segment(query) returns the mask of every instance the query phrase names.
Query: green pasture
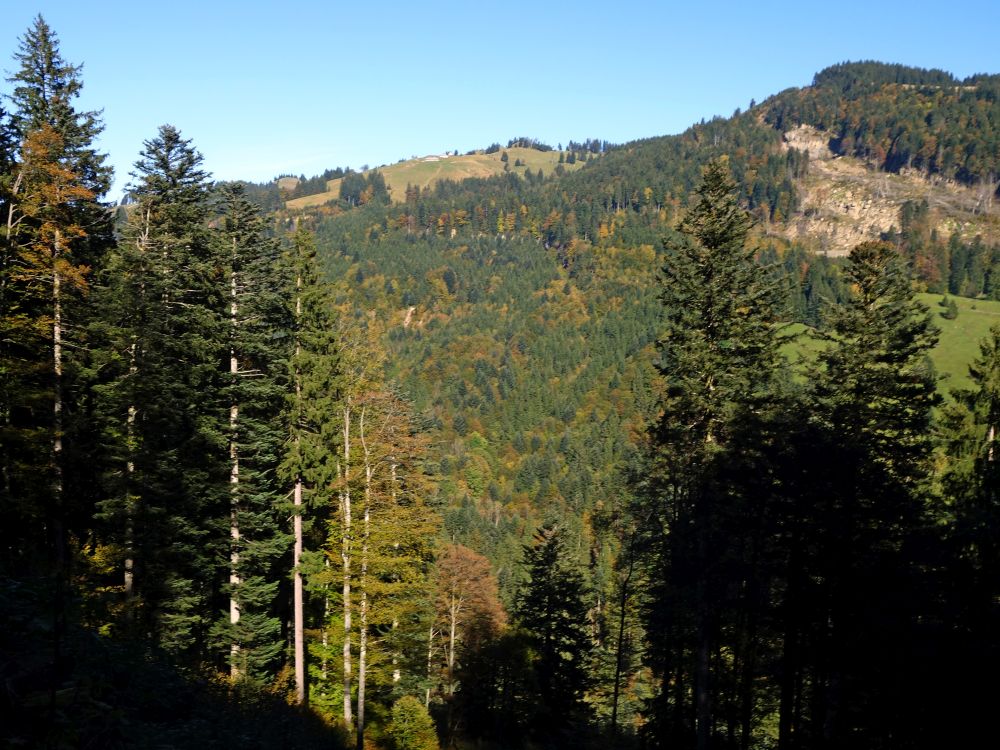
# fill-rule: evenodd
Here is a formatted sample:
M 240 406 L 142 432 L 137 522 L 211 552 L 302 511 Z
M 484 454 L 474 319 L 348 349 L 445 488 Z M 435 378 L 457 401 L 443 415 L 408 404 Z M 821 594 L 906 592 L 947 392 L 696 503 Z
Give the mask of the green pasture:
M 979 355 L 979 345 L 989 332 L 990 328 L 1000 322 L 1000 302 L 996 301 L 949 296 L 956 303 L 959 315 L 950 321 L 941 316 L 945 308 L 939 304 L 943 298 L 942 294 L 917 294 L 919 300 L 930 309 L 935 324 L 940 330 L 939 342 L 930 355 L 937 371 L 941 377 L 939 388 L 946 396 L 952 390 L 971 386 L 971 382 L 968 376 L 968 367 Z M 798 373 L 804 376 L 807 365 L 815 360 L 816 355 L 824 345 L 806 325 L 796 323 L 782 326 L 779 334 L 783 340 L 782 351 L 790 360 Z

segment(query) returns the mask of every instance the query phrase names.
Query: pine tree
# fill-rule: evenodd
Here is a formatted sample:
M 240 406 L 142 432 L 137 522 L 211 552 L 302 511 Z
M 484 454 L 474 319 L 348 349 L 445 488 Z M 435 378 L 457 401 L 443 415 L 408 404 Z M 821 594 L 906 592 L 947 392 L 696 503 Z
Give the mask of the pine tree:
M 319 528 L 335 503 L 333 487 L 336 477 L 339 401 L 343 388 L 340 378 L 339 351 L 333 301 L 329 288 L 321 281 L 313 236 L 299 226 L 283 259 L 293 285 L 289 306 L 294 322 L 293 351 L 289 369 L 289 429 L 281 475 L 291 487 L 293 523 L 293 654 L 297 702 L 303 703 L 307 696 L 304 569 L 305 539 L 310 528 Z M 322 592 L 323 608 L 320 629 L 320 641 L 313 649 L 318 652 L 316 682 L 319 692 L 312 699 L 320 710 L 328 708 L 331 651 L 329 617 L 331 606 L 329 565 L 320 567 L 315 576 Z M 320 548 L 325 540 L 321 537 L 315 548 Z
M 90 517 L 95 483 L 86 453 L 86 388 L 80 377 L 87 360 L 87 343 L 82 334 L 88 323 L 86 271 L 99 266 L 110 237 L 110 215 L 97 200 L 108 189 L 110 170 L 92 144 L 103 128 L 95 113 L 78 113 L 72 106 L 82 87 L 78 68 L 64 63 L 59 53 L 57 39 L 40 16 L 22 38 L 15 59 L 20 68 L 11 76 L 13 113 L 0 115 L 0 203 L 4 208 L 0 263 L 0 312 L 5 328 L 0 349 L 2 364 L 2 455 L 5 497 L 29 516 L 11 519 L 2 525 L 9 530 L 48 527 L 48 540 L 8 546 L 43 551 L 62 559 L 67 533 L 84 529 Z
M 713 656 L 721 650 L 738 648 L 730 639 L 755 640 L 743 624 L 756 619 L 755 605 L 742 601 L 722 602 L 745 583 L 753 584 L 753 569 L 739 562 L 754 552 L 742 543 L 741 523 L 758 513 L 732 466 L 753 474 L 754 445 L 749 436 L 759 431 L 768 407 L 775 404 L 780 371 L 774 322 L 779 300 L 778 289 L 768 270 L 756 263 L 747 239 L 752 220 L 737 200 L 738 192 L 723 158 L 706 166 L 697 202 L 680 224 L 680 234 L 666 241 L 667 256 L 662 276 L 664 323 L 656 366 L 662 380 L 661 415 L 651 432 L 652 454 L 650 483 L 653 498 L 637 520 L 641 527 L 652 529 L 648 574 L 652 589 L 646 618 L 650 662 L 664 685 L 655 703 L 651 732 L 657 743 L 692 742 L 704 750 L 723 715 L 719 703 L 726 683 L 737 679 L 737 669 L 749 676 L 753 664 L 727 665 Z M 743 703 L 752 703 L 752 696 L 744 696 Z
M 525 547 L 525 565 L 529 579 L 515 606 L 518 623 L 524 628 L 535 651 L 533 674 L 538 689 L 532 730 L 539 739 L 554 747 L 567 747 L 578 741 L 578 733 L 587 726 L 588 712 L 582 699 L 590 681 L 588 666 L 591 643 L 587 628 L 587 616 L 583 576 L 569 558 L 565 534 L 558 526 L 546 526 L 536 534 L 533 545 Z
M 106 439 L 116 453 L 108 479 L 109 495 L 103 511 L 122 539 L 125 588 L 134 587 L 134 606 L 143 627 L 153 632 L 157 642 L 175 654 L 204 659 L 219 563 L 223 558 L 229 514 L 228 410 L 223 367 L 228 358 L 226 317 L 230 279 L 221 273 L 228 266 L 208 232 L 209 191 L 208 176 L 201 168 L 202 157 L 174 127 L 165 124 L 145 145 L 133 174 L 132 193 L 134 197 L 115 257 L 109 266 L 101 300 L 106 310 L 105 381 L 99 386 Z
M 95 195 L 104 195 L 110 186 L 111 170 L 105 163 L 106 156 L 97 152 L 93 144 L 103 130 L 98 111 L 77 112 L 72 103 L 82 91 L 81 66 L 68 64 L 60 54 L 57 36 L 40 14 L 20 41 L 19 50 L 14 56 L 20 67 L 7 81 L 14 85 L 10 99 L 14 106 L 12 124 L 20 139 L 47 124 L 61 137 L 59 158 L 77 175 L 83 186 Z
M 971 387 L 953 392 L 954 402 L 943 408 L 944 454 L 947 459 L 942 479 L 945 502 L 939 514 L 937 528 L 944 530 L 941 546 L 945 553 L 937 571 L 940 607 L 925 619 L 933 626 L 928 657 L 937 668 L 931 673 L 938 679 L 925 692 L 928 696 L 923 707 L 929 717 L 950 717 L 938 726 L 942 744 L 955 735 L 970 744 L 987 729 L 991 697 L 987 694 L 956 694 L 950 687 L 969 678 L 989 679 L 1000 664 L 1000 652 L 995 635 L 1000 617 L 1000 473 L 997 445 L 1000 422 L 1000 328 L 994 327 L 980 345 L 980 355 L 970 367 Z M 937 713 L 936 706 L 947 706 L 947 712 Z M 952 719 L 959 718 L 959 728 Z
M 86 290 L 86 268 L 75 261 L 72 248 L 86 233 L 75 221 L 74 205 L 94 198 L 92 193 L 80 184 L 78 176 L 60 162 L 61 138 L 51 126 L 44 125 L 24 138 L 18 165 L 18 189 L 9 214 L 12 220 L 10 226 L 11 271 L 8 278 L 12 296 L 16 295 L 23 310 L 6 337 L 7 342 L 17 341 L 23 348 L 23 356 L 30 358 L 34 348 L 48 353 L 48 362 L 35 362 L 35 377 L 46 393 L 51 417 L 33 425 L 48 433 L 48 459 L 36 476 L 23 476 L 19 490 L 38 497 L 36 506 L 49 533 L 46 547 L 61 561 L 66 551 L 65 460 L 63 450 L 65 427 L 64 332 L 66 324 L 64 313 L 68 297 Z M 22 378 L 19 384 L 22 388 L 29 384 Z
M 815 419 L 828 438 L 822 450 L 822 474 L 817 473 L 813 513 L 818 517 L 817 564 L 812 580 L 824 582 L 814 601 L 826 601 L 826 609 L 815 614 L 819 637 L 815 647 L 815 696 L 823 720 L 813 730 L 834 744 L 863 736 L 876 744 L 898 733 L 908 689 L 904 655 L 922 599 L 917 573 L 921 566 L 913 545 L 924 525 L 932 446 L 931 411 L 938 400 L 935 377 L 928 355 L 938 338 L 927 308 L 914 299 L 906 268 L 894 248 L 886 243 L 862 243 L 850 253 L 846 274 L 854 289 L 849 302 L 830 311 L 830 345 L 819 357 L 824 368 L 815 372 Z
M 223 224 L 215 236 L 218 257 L 225 258 L 228 280 L 228 383 L 224 390 L 229 407 L 228 429 L 230 512 L 230 606 L 228 616 L 216 629 L 217 636 L 228 643 L 231 676 L 261 678 L 272 672 L 282 648 L 281 623 L 275 610 L 280 563 L 288 546 L 287 532 L 280 531 L 284 491 L 276 472 L 283 450 L 287 386 L 288 334 L 293 325 L 286 298 L 292 289 L 278 264 L 279 243 L 269 235 L 257 208 L 247 200 L 243 185 L 230 183 L 221 188 Z

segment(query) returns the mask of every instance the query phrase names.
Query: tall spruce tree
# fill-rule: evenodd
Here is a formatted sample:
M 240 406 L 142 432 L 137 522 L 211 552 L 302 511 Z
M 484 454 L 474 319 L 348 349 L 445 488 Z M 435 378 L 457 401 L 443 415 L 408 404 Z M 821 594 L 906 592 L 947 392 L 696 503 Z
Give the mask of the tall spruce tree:
M 996 637 L 1000 616 L 1000 452 L 1000 327 L 994 327 L 980 344 L 980 355 L 970 367 L 971 387 L 954 392 L 954 402 L 944 407 L 944 443 L 947 460 L 942 477 L 945 503 L 941 528 L 945 530 L 942 559 L 938 561 L 937 579 L 941 605 L 929 620 L 933 627 L 932 651 L 938 682 L 930 687 L 924 709 L 928 715 L 945 717 L 938 734 L 943 744 L 952 736 L 970 745 L 989 728 L 992 695 L 975 691 L 956 692 L 950 687 L 970 679 L 989 681 L 1000 665 L 1000 650 Z
M 829 310 L 829 347 L 819 356 L 822 367 L 811 375 L 815 386 L 814 420 L 827 437 L 818 448 L 812 512 L 819 519 L 811 545 L 817 552 L 811 578 L 820 589 L 804 592 L 804 600 L 823 603 L 813 615 L 814 631 L 811 678 L 814 722 L 810 730 L 814 741 L 835 746 L 863 739 L 870 746 L 887 746 L 899 741 L 907 725 L 920 726 L 922 721 L 909 711 L 914 685 L 921 684 L 907 658 L 924 600 L 919 571 L 925 567 L 915 548 L 926 519 L 933 436 L 931 429 L 932 409 L 937 402 L 936 379 L 928 354 L 938 339 L 927 308 L 915 300 L 904 261 L 890 244 L 861 243 L 850 253 L 846 273 L 854 291 L 847 303 Z
M 40 14 L 20 40 L 19 48 L 14 56 L 20 68 L 7 80 L 14 86 L 10 99 L 13 105 L 12 124 L 20 139 L 45 125 L 52 127 L 61 137 L 60 158 L 64 159 L 86 188 L 96 195 L 103 195 L 109 189 L 112 171 L 105 163 L 107 157 L 96 150 L 95 141 L 103 130 L 99 111 L 76 111 L 72 103 L 82 91 L 81 65 L 73 65 L 62 59 L 57 35 Z
M 78 112 L 72 104 L 82 89 L 79 66 L 68 65 L 61 57 L 56 36 L 40 16 L 22 38 L 15 59 L 19 67 L 7 81 L 13 84 L 11 117 L 0 117 L 0 200 L 4 207 L 1 271 L 0 315 L 5 328 L 0 351 L 2 363 L 2 453 L 5 507 L 28 515 L 12 515 L 1 525 L 12 533 L 27 533 L 34 541 L 4 547 L 46 552 L 61 560 L 69 531 L 83 538 L 92 511 L 94 479 L 86 426 L 89 421 L 87 391 L 81 376 L 89 353 L 84 333 L 90 313 L 85 303 L 87 270 L 99 266 L 110 241 L 110 215 L 98 200 L 109 188 L 111 171 L 93 145 L 103 126 L 96 112 Z M 46 543 L 37 536 L 41 523 L 48 527 Z
M 336 320 L 331 290 L 322 280 L 317 260 L 314 238 L 304 227 L 297 227 L 283 261 L 293 285 L 288 303 L 293 319 L 293 350 L 289 368 L 289 430 L 281 475 L 291 487 L 293 539 L 292 575 L 293 583 L 293 657 L 297 702 L 306 701 L 310 673 L 318 689 L 312 700 L 319 710 L 331 710 L 332 695 L 340 692 L 331 687 L 332 664 L 330 613 L 332 606 L 330 565 L 321 563 L 315 571 L 316 585 L 322 601 L 319 642 L 312 644 L 316 656 L 314 670 L 307 672 L 305 631 L 307 611 L 305 582 L 307 543 L 312 531 L 313 550 L 318 551 L 325 543 L 323 523 L 336 504 L 334 486 L 339 432 L 339 402 L 343 389 L 341 378 Z
M 779 302 L 778 290 L 768 270 L 756 263 L 747 239 L 752 220 L 740 204 L 725 158 L 706 166 L 697 202 L 680 224 L 680 232 L 667 240 L 661 295 L 665 323 L 656 366 L 662 381 L 661 414 L 651 432 L 651 506 L 643 509 L 642 526 L 651 530 L 648 574 L 651 588 L 646 620 L 651 665 L 662 683 L 659 695 L 654 698 L 650 734 L 658 747 L 680 742 L 704 750 L 723 721 L 721 698 L 726 684 L 753 666 L 721 659 L 718 654 L 738 647 L 734 639 L 749 638 L 739 620 L 749 606 L 731 595 L 752 581 L 752 571 L 739 562 L 754 551 L 741 543 L 741 523 L 759 511 L 728 469 L 737 464 L 752 472 L 753 435 L 774 400 L 780 371 L 774 322 Z
M 124 583 L 142 617 L 140 626 L 170 652 L 195 658 L 207 658 L 208 630 L 218 590 L 219 565 L 227 556 L 229 507 L 228 400 L 225 395 L 228 330 L 225 324 L 229 290 L 228 259 L 219 257 L 218 243 L 212 243 L 207 225 L 209 206 L 209 177 L 201 168 L 202 157 L 174 127 L 165 124 L 145 146 L 135 167 L 131 189 L 134 197 L 118 248 L 107 274 L 102 303 L 108 311 L 105 380 L 100 387 L 106 438 L 118 453 L 109 475 L 109 495 L 103 510 L 122 538 Z
M 228 313 L 225 322 L 229 354 L 227 383 L 223 391 L 229 407 L 228 433 L 230 512 L 230 540 L 229 611 L 215 632 L 228 646 L 230 675 L 262 679 L 272 673 L 282 649 L 281 621 L 276 612 L 276 597 L 289 537 L 281 522 L 285 491 L 276 470 L 282 458 L 286 422 L 287 362 L 291 355 L 289 333 L 293 323 L 286 300 L 291 288 L 279 263 L 280 244 L 270 235 L 258 209 L 247 199 L 243 185 L 230 183 L 221 188 L 222 225 L 215 235 L 218 258 L 226 260 Z
M 537 690 L 531 726 L 531 733 L 548 747 L 568 747 L 578 744 L 585 734 L 589 717 L 583 697 L 590 683 L 589 661 L 591 648 L 583 575 L 570 558 L 565 532 L 557 526 L 545 526 L 535 535 L 534 544 L 525 547 L 525 565 L 529 578 L 515 605 L 517 621 L 525 629 L 534 652 L 533 677 Z

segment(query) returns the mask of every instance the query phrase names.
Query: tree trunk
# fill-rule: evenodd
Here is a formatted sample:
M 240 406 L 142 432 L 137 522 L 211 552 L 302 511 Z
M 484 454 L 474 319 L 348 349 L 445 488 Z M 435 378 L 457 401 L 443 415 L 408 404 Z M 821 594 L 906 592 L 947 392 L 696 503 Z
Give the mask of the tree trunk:
M 365 434 L 365 407 L 362 407 L 359 426 L 365 465 L 365 485 L 359 585 L 360 594 L 359 609 L 359 646 L 358 669 L 357 726 L 356 750 L 364 750 L 366 669 L 368 624 L 368 601 L 366 583 L 370 529 L 370 515 L 372 499 L 372 485 L 374 470 Z
M 611 731 L 612 737 L 616 737 L 618 732 L 618 716 L 620 689 L 624 643 L 624 636 L 626 621 L 626 612 L 629 595 L 629 585 L 634 569 L 635 559 L 633 546 L 630 539 L 628 565 L 625 577 L 622 584 L 619 604 L 620 608 L 616 649 L 615 670 L 613 688 L 611 723 Z
M 239 471 L 238 434 L 239 404 L 234 400 L 230 406 L 229 428 L 230 432 L 230 498 L 231 502 L 230 525 L 231 546 L 230 573 L 230 623 L 233 628 L 233 639 L 230 649 L 230 678 L 235 679 L 240 676 L 240 667 L 239 663 L 241 647 L 235 631 L 240 619 L 240 606 L 237 593 L 241 584 L 241 578 L 239 570 L 240 557 L 239 496 Z M 230 328 L 231 335 L 235 341 L 238 311 L 236 270 L 230 273 L 231 285 Z M 230 370 L 231 380 L 234 384 L 238 376 L 238 361 L 234 343 L 230 351 Z M 233 244 L 233 256 L 236 250 L 234 237 Z
M 358 685 L 357 710 L 357 750 L 364 750 L 365 710 L 366 664 L 367 652 L 367 596 L 365 588 L 367 541 L 362 541 L 361 573 L 360 578 L 359 627 Z M 365 512 L 365 522 L 367 526 L 368 516 Z
M 711 738 L 711 717 L 712 713 L 710 684 L 710 649 L 707 604 L 704 600 L 705 594 L 703 584 L 698 584 L 698 614 L 695 671 L 695 697 L 697 750 L 708 750 Z
M 125 550 L 124 571 L 124 591 L 127 602 L 134 598 L 134 547 L 136 499 L 134 492 L 135 460 L 135 426 L 137 414 L 137 407 L 132 402 L 127 408 L 126 429 L 126 446 L 127 452 L 125 489 L 125 529 L 124 546 Z M 136 355 L 137 345 L 134 339 L 130 347 L 129 379 L 134 380 L 137 372 Z
M 135 428 L 138 410 L 134 400 L 130 398 L 133 402 L 129 404 L 127 411 L 126 426 L 127 450 L 125 496 L 125 532 L 124 591 L 127 601 L 132 601 L 134 597 L 135 535 L 135 518 L 139 497 L 135 491 L 135 458 L 137 450 Z M 138 336 L 133 335 L 129 351 L 129 365 L 128 376 L 131 388 L 138 376 L 138 358 L 140 353 Z M 144 258 L 148 247 L 150 212 L 147 208 L 144 220 L 142 232 L 136 242 L 136 248 Z M 139 293 L 141 306 L 145 306 L 145 268 L 140 273 Z
M 304 636 L 303 581 L 300 567 L 303 548 L 302 509 L 302 478 L 297 476 L 295 483 L 293 497 L 294 512 L 293 521 L 294 544 L 293 557 L 294 578 L 293 583 L 293 599 L 294 663 L 296 690 L 296 702 L 302 706 L 306 700 L 306 686 Z
M 61 232 L 56 229 L 53 247 L 53 301 L 53 420 L 52 446 L 53 468 L 53 505 L 56 516 L 54 520 L 54 537 L 56 560 L 61 570 L 64 554 L 62 522 L 64 481 L 62 464 L 63 458 L 62 436 L 63 432 L 63 405 L 62 390 L 63 372 L 62 349 L 62 308 L 61 279 L 57 266 L 60 255 Z
M 350 642 L 351 630 L 351 516 L 350 475 L 350 422 L 351 410 L 349 398 L 343 412 L 344 419 L 343 434 L 344 439 L 343 448 L 344 466 L 338 467 L 341 483 L 342 543 L 341 550 L 342 572 L 343 626 L 344 631 L 343 652 L 343 714 L 345 726 L 349 727 L 353 724 L 351 695 L 352 671 Z
M 431 688 L 430 684 L 432 673 L 433 655 L 434 651 L 433 647 L 434 639 L 434 627 L 432 623 L 429 629 L 427 659 L 427 668 L 428 686 L 425 691 L 425 708 L 429 708 L 431 693 Z
M 302 525 L 303 497 L 303 481 L 301 475 L 296 474 L 293 495 L 293 572 L 293 621 L 294 665 L 297 703 L 302 706 L 306 700 L 303 581 L 300 567 L 303 550 L 303 529 Z M 301 296 L 302 278 L 300 273 L 296 279 L 296 296 L 295 311 L 297 323 L 301 321 L 302 313 L 302 303 Z M 295 377 L 295 393 L 297 412 L 301 405 L 302 395 L 301 373 L 296 370 Z M 297 363 L 301 353 L 301 343 L 297 338 L 295 348 L 295 359 Z M 326 639 L 326 618 L 323 626 L 324 640 Z M 296 447 L 300 438 L 296 435 Z

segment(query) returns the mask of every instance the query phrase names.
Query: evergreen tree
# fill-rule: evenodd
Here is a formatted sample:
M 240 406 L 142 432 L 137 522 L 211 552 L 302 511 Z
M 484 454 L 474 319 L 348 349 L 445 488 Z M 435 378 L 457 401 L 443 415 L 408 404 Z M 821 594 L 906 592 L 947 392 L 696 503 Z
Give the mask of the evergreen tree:
M 980 345 L 980 355 L 969 369 L 973 387 L 954 392 L 954 402 L 944 408 L 944 443 L 947 462 L 942 478 L 945 500 L 940 527 L 946 531 L 937 573 L 937 591 L 941 591 L 939 608 L 928 619 L 933 625 L 927 651 L 937 669 L 933 673 L 937 679 L 922 706 L 928 717 L 948 716 L 950 720 L 937 723 L 942 744 L 955 735 L 969 743 L 986 731 L 990 713 L 988 692 L 959 695 L 947 688 L 965 679 L 988 679 L 1000 665 L 1000 649 L 995 636 L 1000 618 L 1000 482 L 997 447 L 1000 418 L 1000 328 L 994 327 Z M 957 728 L 951 719 L 959 719 Z
M 18 301 L 5 317 L 8 328 L 5 338 L 9 356 L 24 358 L 28 364 L 18 367 L 20 377 L 10 383 L 8 409 L 19 407 L 40 412 L 19 438 L 9 431 L 10 443 L 31 450 L 20 454 L 19 470 L 7 464 L 8 492 L 33 499 L 19 505 L 33 508 L 46 532 L 41 545 L 61 564 L 66 554 L 67 516 L 64 449 L 66 388 L 64 356 L 67 300 L 86 291 L 86 268 L 76 261 L 72 248 L 87 233 L 75 220 L 74 205 L 94 198 L 80 183 L 76 174 L 61 162 L 62 139 L 51 126 L 44 125 L 23 138 L 18 166 L 17 191 L 10 208 L 8 302 Z M 42 447 L 37 439 L 44 434 L 49 445 Z M 4 369 L 14 375 L 13 361 Z M 8 461 L 15 462 L 17 454 L 10 452 Z M 39 358 L 37 352 L 48 354 Z
M 19 41 L 19 50 L 13 55 L 20 67 L 8 80 L 14 87 L 10 98 L 13 105 L 12 124 L 20 139 L 45 125 L 52 127 L 61 137 L 60 159 L 65 159 L 69 168 L 78 175 L 82 185 L 96 195 L 104 195 L 110 186 L 111 168 L 105 165 L 106 156 L 97 152 L 93 144 L 104 128 L 98 112 L 79 112 L 72 106 L 82 89 L 81 73 L 82 65 L 71 65 L 63 59 L 59 50 L 57 35 L 39 14 L 32 26 Z
M 664 307 L 664 327 L 656 366 L 662 380 L 661 416 L 652 429 L 651 502 L 637 520 L 641 527 L 650 529 L 649 577 L 652 589 L 646 617 L 650 661 L 663 686 L 654 703 L 651 733 L 660 747 L 678 741 L 705 749 L 723 718 L 722 698 L 728 682 L 751 679 L 753 662 L 728 664 L 714 656 L 724 649 L 740 650 L 739 643 L 756 639 L 750 625 L 758 619 L 756 603 L 733 597 L 733 592 L 755 590 L 761 584 L 745 561 L 761 551 L 744 543 L 744 522 L 760 512 L 733 467 L 754 475 L 755 444 L 749 436 L 761 432 L 766 408 L 776 402 L 779 362 L 774 322 L 779 303 L 778 289 L 771 273 L 754 261 L 754 251 L 746 245 L 751 218 L 740 206 L 726 160 L 716 160 L 705 169 L 699 199 L 680 225 L 681 233 L 668 241 L 661 296 Z M 749 712 L 754 696 L 744 694 L 742 703 Z M 743 722 L 743 732 L 748 742 L 750 728 Z
M 279 243 L 269 235 L 257 208 L 248 201 L 242 184 L 230 183 L 221 188 L 223 223 L 215 238 L 218 256 L 227 260 L 228 284 L 228 383 L 224 391 L 229 407 L 230 573 L 230 609 L 215 632 L 228 645 L 231 675 L 261 678 L 272 673 L 282 648 L 281 623 L 275 608 L 281 562 L 288 545 L 287 532 L 281 532 L 284 489 L 277 475 L 285 438 L 288 344 L 292 320 L 286 299 L 292 288 L 278 267 Z
M 174 127 L 166 125 L 145 145 L 133 174 L 132 194 L 135 198 L 102 294 L 107 313 L 104 382 L 100 385 L 106 440 L 113 448 L 105 515 L 122 539 L 125 590 L 143 624 L 168 651 L 205 659 L 211 613 L 228 534 L 229 482 L 227 410 L 223 376 L 228 332 L 225 322 L 229 281 L 221 272 L 228 265 L 211 239 L 206 222 L 209 210 L 209 177 L 201 168 L 202 157 Z
M 546 526 L 536 534 L 534 544 L 525 547 L 525 564 L 528 580 L 515 605 L 517 621 L 525 630 L 534 651 L 532 670 L 537 690 L 531 723 L 533 735 L 550 747 L 567 747 L 578 742 L 588 723 L 588 710 L 582 700 L 590 682 L 588 660 L 592 648 L 588 629 L 583 576 L 569 558 L 565 534 L 558 526 Z
M 851 251 L 846 274 L 854 289 L 848 303 L 830 310 L 830 346 L 819 356 L 823 369 L 813 373 L 816 401 L 815 418 L 827 437 L 815 462 L 824 466 L 817 474 L 813 512 L 817 518 L 817 565 L 812 580 L 822 582 L 821 590 L 812 593 L 809 600 L 826 603 L 814 616 L 816 627 L 814 690 L 819 723 L 811 730 L 826 743 L 839 744 L 864 736 L 869 744 L 892 741 L 905 725 L 919 726 L 922 721 L 907 715 L 909 698 L 918 680 L 908 680 L 906 649 L 911 646 L 923 596 L 917 572 L 924 566 L 914 546 L 926 521 L 926 497 L 932 447 L 931 410 L 938 400 L 935 375 L 927 355 L 938 339 L 927 308 L 914 299 L 906 269 L 892 245 L 866 242 Z
M 5 498 L 28 515 L 3 524 L 6 529 L 38 532 L 44 523 L 49 540 L 14 546 L 63 557 L 65 536 L 72 531 L 82 537 L 91 515 L 95 485 L 87 433 L 89 403 L 81 374 L 87 364 L 86 330 L 90 313 L 85 303 L 88 270 L 99 266 L 110 237 L 110 216 L 98 200 L 108 188 L 111 172 L 93 146 L 103 126 L 95 113 L 78 113 L 72 106 L 82 87 L 78 68 L 62 61 L 56 37 L 40 16 L 22 38 L 15 59 L 19 67 L 8 81 L 14 85 L 10 117 L 0 112 L 0 204 L 4 208 L 0 263 L 0 313 L 5 329 L 0 350 L 2 365 L 2 456 Z
M 306 699 L 304 561 L 306 533 L 317 527 L 335 503 L 332 487 L 336 477 L 339 399 L 342 392 L 333 304 L 329 289 L 321 282 L 313 236 L 303 228 L 297 228 L 283 262 L 294 285 L 289 306 L 294 322 L 294 347 L 289 369 L 289 429 L 281 475 L 292 488 L 293 509 L 293 646 L 297 701 L 302 704 Z M 327 621 L 331 605 L 328 579 L 319 584 L 323 593 L 323 612 L 321 626 L 321 642 L 315 645 L 318 652 L 318 693 L 313 699 L 320 711 L 329 708 L 325 701 L 329 694 L 330 629 Z M 319 549 L 324 541 L 322 534 L 314 547 Z

